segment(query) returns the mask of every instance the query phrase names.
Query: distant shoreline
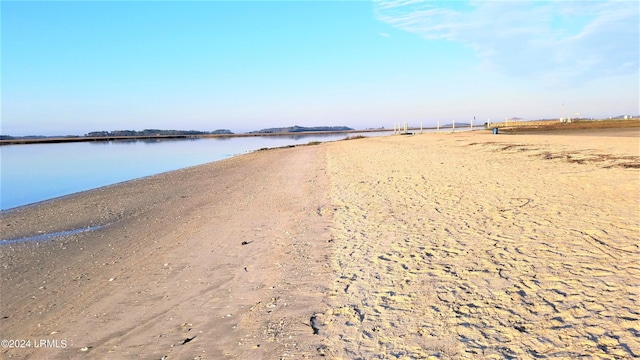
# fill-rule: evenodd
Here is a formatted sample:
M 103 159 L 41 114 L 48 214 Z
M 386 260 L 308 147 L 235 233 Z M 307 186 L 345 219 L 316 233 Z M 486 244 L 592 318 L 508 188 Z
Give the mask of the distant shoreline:
M 376 129 L 325 131 L 307 131 L 263 133 L 259 132 L 235 134 L 192 134 L 158 135 L 110 136 L 71 136 L 26 138 L 4 139 L 0 140 L 0 146 L 5 145 L 36 144 L 102 141 L 132 140 L 177 139 L 218 138 L 253 137 L 264 137 L 319 135 L 377 132 L 392 132 L 393 129 L 380 128 Z M 518 133 L 561 132 L 570 130 L 577 131 L 601 129 L 626 128 L 635 128 L 640 127 L 640 118 L 635 118 L 622 120 L 618 119 L 604 120 L 579 120 L 569 123 L 561 123 L 556 120 L 511 122 L 499 122 L 476 126 L 478 130 L 484 129 L 499 128 L 501 132 L 516 134 Z M 438 127 L 408 127 L 407 131 L 429 130 L 440 129 L 444 130 L 453 128 L 451 124 Z M 470 124 L 456 124 L 456 128 L 469 128 Z
M 247 137 L 280 136 L 294 136 L 313 135 L 336 134 L 352 133 L 375 132 L 385 132 L 392 131 L 392 129 L 369 129 L 365 130 L 324 131 L 293 132 L 271 133 L 255 133 L 233 134 L 218 134 L 174 135 L 156 135 L 134 136 L 103 136 L 89 137 L 85 136 L 69 137 L 54 137 L 32 138 L 24 138 L 0 140 L 0 145 L 36 144 L 53 143 L 81 142 L 100 141 L 131 140 L 162 139 L 184 139 L 207 138 L 224 138 Z

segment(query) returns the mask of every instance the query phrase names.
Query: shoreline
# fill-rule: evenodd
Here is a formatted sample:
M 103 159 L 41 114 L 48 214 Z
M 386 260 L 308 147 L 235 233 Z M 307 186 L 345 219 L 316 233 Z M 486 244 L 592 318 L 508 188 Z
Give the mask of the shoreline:
M 1 357 L 68 358 L 94 353 L 98 358 L 114 352 L 116 356 L 179 357 L 199 353 L 206 357 L 249 356 L 259 350 L 275 352 L 294 341 L 303 344 L 294 334 L 306 332 L 309 317 L 321 297 L 311 278 L 325 271 L 320 262 L 308 262 L 325 256 L 327 241 L 322 218 L 316 212 L 324 188 L 321 173 L 322 147 L 310 146 L 296 149 L 281 149 L 254 153 L 93 190 L 0 216 L 0 225 L 4 234 L 11 231 L 12 237 L 106 224 L 102 228 L 42 242 L 4 244 L 0 246 L 2 301 L 0 331 L 5 338 L 18 339 L 40 338 L 64 341 L 69 345 L 63 349 L 0 349 Z M 269 341 L 263 339 L 263 328 L 282 326 L 281 321 L 287 321 L 287 336 L 275 332 Z M 232 343 L 258 338 L 260 348 L 237 349 Z M 197 339 L 182 348 L 181 343 L 194 335 Z
M 282 148 L 311 145 L 327 141 L 338 141 L 334 139 L 322 139 L 319 141 L 313 141 L 306 143 L 298 143 L 300 139 L 293 139 L 291 140 L 284 140 L 285 143 L 289 142 L 289 145 L 275 146 L 271 144 L 266 144 L 268 147 L 253 149 L 249 148 L 240 152 L 233 151 L 229 154 L 225 154 L 223 158 L 219 159 L 207 160 L 203 163 L 190 165 L 185 167 L 180 167 L 172 169 L 167 169 L 163 171 L 154 173 L 149 173 L 148 175 L 127 179 L 126 178 L 116 182 L 97 186 L 94 184 L 89 184 L 89 186 L 83 186 L 83 189 L 77 190 L 72 192 L 51 197 L 39 200 L 31 199 L 32 202 L 20 205 L 13 205 L 12 207 L 4 209 L 0 209 L 0 212 L 10 211 L 25 206 L 31 206 L 39 203 L 48 201 L 53 199 L 62 198 L 73 195 L 80 192 L 93 190 L 102 187 L 116 185 L 141 178 L 152 176 L 172 171 L 200 165 L 225 159 L 253 152 L 260 151 Z M 306 136 L 313 136 L 314 134 L 303 135 Z M 270 136 L 273 138 L 278 136 Z M 316 137 L 312 139 L 318 139 Z M 92 185 L 95 187 L 90 187 Z
M 583 136 L 498 135 L 483 131 L 367 138 L 261 151 L 74 194 L 0 214 L 0 229 L 14 238 L 92 226 L 104 227 L 45 241 L 0 245 L 0 333 L 4 338 L 66 340 L 64 349 L 0 349 L 1 357 L 62 359 L 83 357 L 206 358 L 369 358 L 397 356 L 420 358 L 503 357 L 599 355 L 625 357 L 640 356 L 640 346 L 629 330 L 640 317 L 637 312 L 640 283 L 638 201 L 640 190 L 637 178 L 640 161 L 638 132 Z
M 499 136 L 510 135 L 537 135 L 541 137 L 545 135 L 555 136 L 556 135 L 569 135 L 573 136 L 577 135 L 586 136 L 605 136 L 628 137 L 640 137 L 640 128 L 630 127 L 632 128 L 614 128 L 592 129 L 542 130 L 528 130 L 525 132 L 510 132 L 500 133 Z M 100 188 L 98 187 L 38 201 L 6 209 L 1 209 L 0 213 L 13 211 L 20 208 L 34 206 L 44 202 L 63 198 L 87 191 L 91 191 Z M 235 137 L 258 136 L 290 136 L 286 134 L 234 134 L 232 135 L 215 135 L 215 137 L 223 137 L 228 136 Z M 336 132 L 322 133 L 325 134 L 349 133 L 372 132 L 387 132 L 390 130 L 369 129 L 371 130 L 357 130 L 341 132 Z M 269 148 L 262 148 L 253 151 L 261 151 L 282 148 L 301 146 L 316 145 L 314 144 L 300 144 Z M 132 179 L 102 186 L 101 187 L 107 187 L 121 184 L 139 179 L 139 178 Z M 492 130 L 482 129 L 475 129 L 472 133 L 489 134 Z M 452 132 L 442 128 L 440 134 L 447 134 Z M 313 133 L 305 133 L 302 135 L 311 135 L 318 134 L 318 131 Z M 438 134 L 438 132 L 428 132 L 424 134 Z M 420 133 L 411 133 L 410 135 L 420 135 Z M 420 130 L 411 127 L 409 130 Z M 150 175 L 144 177 L 157 175 L 162 173 Z M 157 137 L 149 137 L 149 139 L 154 139 Z M 125 137 L 128 138 L 139 138 L 137 137 Z M 0 140 L 0 145 L 2 145 L 2 140 Z M 175 171 L 176 170 L 170 170 L 166 172 Z M 201 164 L 191 166 L 200 166 Z M 433 130 L 436 128 L 428 128 Z

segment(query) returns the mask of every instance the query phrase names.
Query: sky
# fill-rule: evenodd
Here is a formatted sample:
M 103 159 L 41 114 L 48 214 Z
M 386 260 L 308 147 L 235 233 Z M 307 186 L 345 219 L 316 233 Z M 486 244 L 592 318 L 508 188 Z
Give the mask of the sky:
M 0 78 L 1 92 L 0 133 L 4 135 L 81 135 L 91 131 L 153 128 L 210 131 L 225 128 L 237 133 L 282 126 L 344 125 L 357 129 L 392 127 L 394 123 L 430 126 L 440 123 L 501 121 L 512 116 L 530 120 L 574 116 L 599 118 L 640 114 L 639 38 L 640 4 L 636 1 L 365 1 L 246 1 L 225 2 L 203 1 L 4 1 L 0 2 L 1 29 Z

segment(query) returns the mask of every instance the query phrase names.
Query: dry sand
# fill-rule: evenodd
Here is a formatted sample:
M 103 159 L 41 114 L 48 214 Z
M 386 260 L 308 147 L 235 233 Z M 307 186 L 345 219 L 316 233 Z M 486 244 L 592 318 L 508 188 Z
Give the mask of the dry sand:
M 424 358 L 640 358 L 640 132 L 636 129 L 493 136 L 485 132 L 432 134 L 361 139 L 287 149 L 271 150 L 91 191 L 0 215 L 2 239 L 101 225 L 99 229 L 37 243 L 0 244 L 0 337 L 11 339 L 47 339 L 67 342 L 65 348 L 0 349 L 0 358 L 37 358 L 252 359 L 347 358 L 351 359 Z
M 439 135 L 370 139 L 357 146 L 342 142 L 329 147 L 327 168 L 331 179 L 331 197 L 335 208 L 333 234 L 336 244 L 332 258 L 334 273 L 338 274 L 329 297 L 329 309 L 320 316 L 328 353 L 340 358 L 505 358 L 582 357 L 627 358 L 640 356 L 640 273 L 639 254 L 640 192 L 638 132 L 635 128 L 630 137 L 540 136 L 500 136 L 473 134 Z

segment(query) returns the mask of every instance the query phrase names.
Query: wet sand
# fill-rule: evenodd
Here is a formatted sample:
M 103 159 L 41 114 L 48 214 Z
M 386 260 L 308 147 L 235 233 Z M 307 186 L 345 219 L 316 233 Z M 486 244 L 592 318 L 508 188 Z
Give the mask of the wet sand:
M 177 359 L 424 358 L 631 358 L 640 356 L 640 136 L 638 128 L 557 134 L 493 135 L 483 132 L 369 138 L 261 152 L 82 193 L 0 215 L 3 239 L 102 225 L 99 229 L 42 242 L 0 245 L 0 333 L 2 338 L 66 340 L 66 348 L 0 349 L 1 358 L 114 358 Z
M 175 359 L 266 358 L 304 352 L 297 349 L 312 340 L 309 319 L 313 312 L 322 309 L 321 302 L 326 290 L 317 279 L 330 279 L 328 224 L 318 213 L 318 205 L 323 201 L 327 180 L 324 174 L 325 148 L 309 146 L 258 152 L 214 163 L 133 181 L 71 196 L 0 216 L 3 239 L 104 224 L 100 229 L 40 243 L 19 243 L 0 245 L 1 277 L 0 335 L 7 339 L 46 339 L 66 341 L 66 348 L 0 349 L 0 358 L 66 359 L 71 358 L 114 358 Z

